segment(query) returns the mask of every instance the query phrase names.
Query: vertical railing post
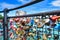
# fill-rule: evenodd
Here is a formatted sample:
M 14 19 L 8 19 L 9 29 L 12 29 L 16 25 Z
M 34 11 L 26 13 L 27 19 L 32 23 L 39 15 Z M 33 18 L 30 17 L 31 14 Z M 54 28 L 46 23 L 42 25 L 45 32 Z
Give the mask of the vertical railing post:
M 6 8 L 4 9 L 4 13 L 3 24 L 3 34 L 4 40 L 8 40 L 8 23 L 7 25 L 8 21 L 7 23 L 7 17 L 8 9 Z

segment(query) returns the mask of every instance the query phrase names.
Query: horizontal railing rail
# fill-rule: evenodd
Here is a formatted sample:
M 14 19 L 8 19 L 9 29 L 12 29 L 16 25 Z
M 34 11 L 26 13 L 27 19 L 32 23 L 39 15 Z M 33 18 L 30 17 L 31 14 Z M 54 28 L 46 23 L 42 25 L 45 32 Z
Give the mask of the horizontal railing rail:
M 35 0 L 33 1 L 28 3 L 21 6 L 15 8 L 9 9 L 6 11 L 11 11 L 22 8 L 35 4 L 44 0 Z M 4 10 L 2 11 L 0 11 L 0 13 L 4 12 Z
M 46 12 L 38 13 L 26 15 L 16 16 L 11 16 L 7 18 L 16 18 L 25 17 L 29 17 L 40 16 L 52 15 L 60 15 L 60 10 L 58 10 L 54 11 Z

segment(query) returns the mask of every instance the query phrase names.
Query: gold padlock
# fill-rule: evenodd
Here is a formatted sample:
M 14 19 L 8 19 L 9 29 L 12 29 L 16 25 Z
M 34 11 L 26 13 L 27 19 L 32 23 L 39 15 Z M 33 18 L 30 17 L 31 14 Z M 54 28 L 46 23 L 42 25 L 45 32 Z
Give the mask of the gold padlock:
M 46 34 L 43 34 L 43 40 L 47 40 Z
M 21 40 L 23 39 L 19 37 L 14 40 Z
M 43 24 L 38 23 L 37 26 L 38 24 L 38 28 L 44 27 L 41 25 Z

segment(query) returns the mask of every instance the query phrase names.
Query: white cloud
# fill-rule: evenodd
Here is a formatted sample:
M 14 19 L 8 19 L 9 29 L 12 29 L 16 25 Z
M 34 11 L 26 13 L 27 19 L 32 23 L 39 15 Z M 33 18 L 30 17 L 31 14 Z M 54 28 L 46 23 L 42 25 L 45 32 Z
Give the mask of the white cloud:
M 16 0 L 19 2 L 28 2 L 25 0 Z
M 3 9 L 6 8 L 10 8 L 8 9 L 16 7 L 19 5 L 10 4 L 3 2 L 4 3 L 0 3 L 0 7 Z
M 33 0 L 16 0 L 19 2 L 23 3 L 23 4 L 31 2 Z
M 51 3 L 53 6 L 57 6 L 60 7 L 60 0 L 54 0 L 56 1 L 52 1 Z

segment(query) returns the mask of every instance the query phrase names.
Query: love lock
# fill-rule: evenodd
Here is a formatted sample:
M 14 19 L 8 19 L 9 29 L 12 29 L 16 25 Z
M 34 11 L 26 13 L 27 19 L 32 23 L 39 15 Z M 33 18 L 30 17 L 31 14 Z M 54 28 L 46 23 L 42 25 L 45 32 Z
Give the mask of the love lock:
M 56 25 L 57 24 L 51 24 L 51 28 L 54 28 Z
M 51 28 L 48 28 L 49 31 L 51 31 Z
M 50 25 L 50 22 L 48 22 L 46 23 L 44 24 L 48 26 Z
M 47 40 L 46 34 L 43 34 L 43 40 Z
M 50 38 L 53 36 L 51 34 L 47 34 L 47 37 Z
M 58 40 L 59 39 L 59 35 L 54 35 L 54 40 Z

